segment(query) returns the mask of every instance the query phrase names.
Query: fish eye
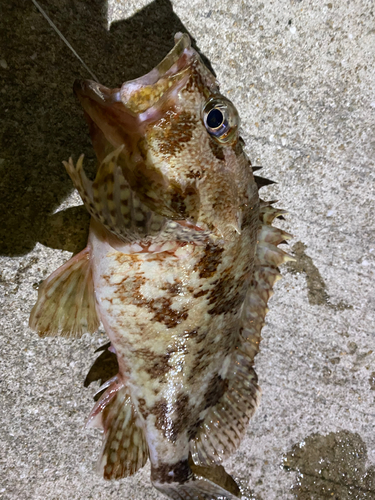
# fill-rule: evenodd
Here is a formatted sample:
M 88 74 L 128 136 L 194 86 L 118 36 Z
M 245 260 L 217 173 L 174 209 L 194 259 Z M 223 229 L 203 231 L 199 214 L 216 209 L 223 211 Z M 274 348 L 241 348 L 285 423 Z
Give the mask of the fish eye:
M 237 111 L 233 104 L 227 99 L 223 97 L 218 98 L 212 98 L 206 102 L 203 108 L 202 113 L 203 122 L 209 134 L 216 140 L 221 143 L 226 143 L 231 141 L 236 137 L 239 124 L 239 119 Z
M 208 113 L 206 119 L 206 123 L 209 128 L 213 130 L 219 128 L 224 122 L 224 116 L 220 109 L 216 108 L 212 108 Z

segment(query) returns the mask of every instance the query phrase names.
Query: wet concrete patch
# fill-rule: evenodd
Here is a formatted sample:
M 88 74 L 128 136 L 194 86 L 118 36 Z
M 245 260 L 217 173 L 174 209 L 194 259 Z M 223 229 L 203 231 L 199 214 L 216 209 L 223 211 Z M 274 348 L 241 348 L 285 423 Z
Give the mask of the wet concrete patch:
M 308 291 L 308 299 L 310 304 L 315 305 L 325 305 L 335 310 L 351 309 L 351 306 L 341 301 L 337 304 L 332 304 L 329 296 L 326 290 L 326 285 L 318 269 L 315 265 L 311 257 L 305 253 L 306 245 L 301 242 L 297 242 L 292 248 L 294 257 L 296 258 L 296 262 L 288 262 L 287 265 L 288 270 L 293 274 L 304 273 L 306 276 Z
M 358 433 L 353 433 L 344 430 L 324 436 L 319 434 L 312 434 L 304 441 L 293 446 L 292 450 L 283 459 L 284 470 L 297 472 L 297 480 L 292 489 L 293 497 L 299 500 L 321 500 L 325 499 L 342 500 L 360 500 L 375 499 L 375 466 L 366 469 L 367 453 L 366 445 Z
M 239 488 L 241 493 L 240 496 L 241 500 L 262 500 L 262 497 L 257 494 L 256 494 L 249 488 L 248 483 L 248 479 L 240 478 L 242 477 L 233 476 L 233 477 L 237 484 Z

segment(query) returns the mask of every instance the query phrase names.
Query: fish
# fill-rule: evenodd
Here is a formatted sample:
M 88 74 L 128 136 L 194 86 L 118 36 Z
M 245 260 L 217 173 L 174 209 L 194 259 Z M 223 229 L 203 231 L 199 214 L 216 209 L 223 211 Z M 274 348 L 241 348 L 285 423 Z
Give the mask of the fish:
M 118 372 L 103 384 L 99 391 L 100 396 L 90 414 L 86 425 L 103 430 L 103 445 L 97 468 L 106 480 L 120 479 L 134 474 L 150 460 L 152 485 L 171 499 L 233 499 L 241 496 L 238 485 L 222 466 L 223 461 L 236 451 L 244 436 L 249 422 L 259 404 L 261 393 L 254 367 L 273 285 L 281 277 L 279 266 L 292 258 L 277 246 L 292 236 L 271 224 L 286 212 L 259 198 L 259 189 L 271 182 L 253 174 L 259 167 L 252 167 L 240 135 L 239 113 L 233 103 L 221 93 L 216 78 L 205 65 L 186 34 L 176 33 L 174 49 L 146 75 L 112 89 L 92 80 L 75 81 L 74 91 L 83 108 L 98 163 L 95 180 L 88 179 L 83 167 L 83 154 L 75 164 L 71 158 L 63 164 L 91 217 L 88 245 L 48 277 L 39 288 L 37 301 L 31 312 L 29 325 L 42 337 L 60 335 L 71 339 L 95 332 L 101 323 L 109 337 L 111 353 L 116 356 Z

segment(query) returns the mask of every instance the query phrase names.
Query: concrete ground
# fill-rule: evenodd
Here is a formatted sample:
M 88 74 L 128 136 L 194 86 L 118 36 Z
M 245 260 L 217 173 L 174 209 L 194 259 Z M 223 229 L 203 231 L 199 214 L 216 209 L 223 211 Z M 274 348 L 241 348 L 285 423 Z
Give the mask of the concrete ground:
M 279 199 L 278 206 L 290 210 L 286 220 L 278 224 L 295 236 L 289 248 L 298 261 L 283 267 L 284 279 L 277 284 L 256 365 L 263 392 L 261 405 L 237 454 L 225 466 L 241 484 L 244 500 L 335 499 L 375 499 L 375 395 L 374 202 L 375 96 L 374 92 L 375 8 L 372 0 L 317 2 L 310 0 L 265 0 L 261 1 L 185 0 L 113 0 L 107 8 L 105 1 L 39 0 L 42 6 L 102 83 L 113 86 L 149 71 L 170 49 L 175 31 L 187 31 L 216 71 L 223 93 L 231 98 L 240 112 L 249 157 L 277 184 L 261 190 L 264 199 Z M 83 381 L 95 358 L 94 350 L 106 341 L 103 332 L 74 341 L 58 338 L 41 339 L 28 329 L 28 316 L 37 295 L 37 285 L 85 244 L 88 219 L 60 162 L 83 152 L 92 160 L 93 154 L 81 111 L 72 94 L 73 79 L 90 77 L 30 1 L 16 0 L 0 6 L 0 83 L 1 100 L 0 201 L 1 287 L 0 498 L 6 500 L 35 499 L 163 499 L 150 485 L 148 465 L 135 476 L 118 482 L 106 482 L 95 474 L 94 465 L 100 449 L 100 434 L 82 427 L 93 403 L 94 386 L 83 388 Z

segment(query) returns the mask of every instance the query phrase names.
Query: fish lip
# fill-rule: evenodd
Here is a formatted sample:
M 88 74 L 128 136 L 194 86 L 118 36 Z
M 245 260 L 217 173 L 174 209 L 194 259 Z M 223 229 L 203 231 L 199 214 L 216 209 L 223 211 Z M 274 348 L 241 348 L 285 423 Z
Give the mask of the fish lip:
M 191 64 L 192 59 L 198 54 L 191 48 L 191 41 L 189 35 L 180 33 L 177 33 L 174 38 L 175 42 L 174 46 L 158 65 L 149 72 L 142 76 L 124 83 L 121 88 L 121 94 L 127 94 L 128 89 L 130 92 L 145 86 L 151 86 L 157 83 L 161 78 L 171 76 L 184 69 Z
M 187 34 L 177 33 L 175 36 L 175 45 L 160 63 L 148 73 L 136 79 L 126 82 L 119 88 L 111 89 L 93 80 L 86 80 L 76 79 L 73 85 L 73 91 L 80 101 L 84 99 L 89 99 L 101 105 L 110 105 L 117 102 L 122 102 L 125 106 L 129 95 L 133 92 L 145 86 L 153 85 L 158 82 L 161 78 L 166 78 L 186 69 L 190 65 L 196 54 L 192 48 L 190 38 Z
M 99 83 L 92 80 L 84 80 L 76 79 L 73 85 L 73 90 L 75 94 L 81 102 L 85 99 L 89 99 L 101 105 L 110 105 L 116 102 L 121 102 L 120 92 L 120 88 L 111 89 Z
M 120 94 L 123 105 L 139 117 L 140 122 L 145 122 L 152 121 L 169 108 L 173 108 L 180 90 L 185 86 L 190 76 L 192 67 L 195 61 L 199 60 L 199 55 L 191 46 L 191 41 L 189 35 L 180 33 L 175 34 L 175 45 L 159 64 L 148 73 L 136 79 L 125 82 L 121 87 Z
M 158 112 L 159 106 L 151 106 L 141 111 L 132 108 L 130 101 L 134 93 L 147 86 L 153 86 L 163 79 L 167 80 L 172 77 L 177 76 L 177 79 L 165 93 L 164 102 L 166 97 L 176 94 L 179 90 L 187 82 L 189 67 L 198 55 L 191 46 L 190 38 L 187 34 L 177 33 L 175 36 L 175 45 L 160 63 L 148 73 L 136 79 L 124 82 L 120 88 L 111 89 L 93 80 L 75 80 L 73 87 L 73 91 L 80 101 L 85 110 L 89 112 L 90 107 L 99 105 L 102 108 L 109 108 L 114 105 L 115 107 L 121 104 L 121 112 L 136 120 L 139 125 L 154 119 L 161 112 Z

